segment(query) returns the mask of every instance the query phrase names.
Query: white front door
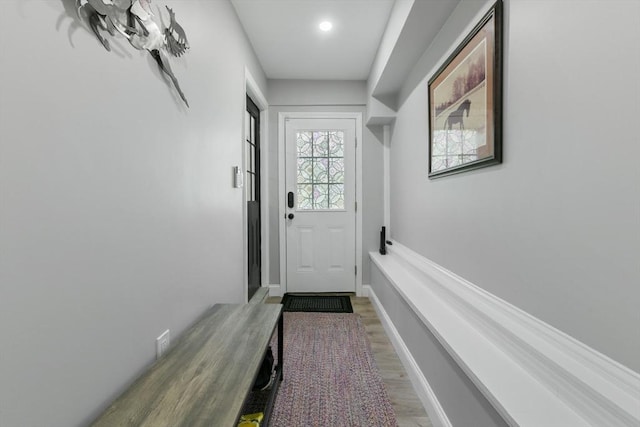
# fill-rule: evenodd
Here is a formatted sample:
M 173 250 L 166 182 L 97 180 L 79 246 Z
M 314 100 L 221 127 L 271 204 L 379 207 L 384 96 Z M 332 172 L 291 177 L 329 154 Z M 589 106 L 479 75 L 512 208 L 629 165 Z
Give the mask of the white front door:
M 285 162 L 286 220 L 286 280 L 288 292 L 356 292 L 355 259 L 356 248 L 355 235 L 356 217 L 355 213 L 356 185 L 355 161 L 356 119 L 300 119 L 288 118 L 285 122 L 285 137 L 286 157 Z

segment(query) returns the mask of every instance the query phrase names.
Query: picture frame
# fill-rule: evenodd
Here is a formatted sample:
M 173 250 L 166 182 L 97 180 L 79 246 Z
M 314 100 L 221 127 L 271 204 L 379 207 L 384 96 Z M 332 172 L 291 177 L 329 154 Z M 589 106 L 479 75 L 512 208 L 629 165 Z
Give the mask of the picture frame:
M 446 176 L 501 163 L 502 157 L 502 0 L 498 0 L 429 80 L 428 85 L 429 137 L 429 166 L 428 175 L 430 179 Z

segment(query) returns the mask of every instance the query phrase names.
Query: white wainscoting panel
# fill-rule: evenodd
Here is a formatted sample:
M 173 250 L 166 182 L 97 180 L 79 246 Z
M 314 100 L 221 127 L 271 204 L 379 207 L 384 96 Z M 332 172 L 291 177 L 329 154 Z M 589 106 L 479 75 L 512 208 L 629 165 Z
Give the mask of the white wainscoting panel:
M 499 298 L 489 293 L 394 241 L 386 256 L 371 252 L 369 257 L 489 401 L 511 426 L 577 427 L 581 426 L 640 427 L 640 375 L 571 337 Z
M 369 285 L 363 285 L 364 295 L 368 296 L 377 313 L 380 320 L 410 379 L 416 392 L 424 407 L 428 415 L 431 422 L 434 427 L 452 427 L 452 425 L 443 409 L 430 385 L 420 369 L 417 363 L 373 290 Z

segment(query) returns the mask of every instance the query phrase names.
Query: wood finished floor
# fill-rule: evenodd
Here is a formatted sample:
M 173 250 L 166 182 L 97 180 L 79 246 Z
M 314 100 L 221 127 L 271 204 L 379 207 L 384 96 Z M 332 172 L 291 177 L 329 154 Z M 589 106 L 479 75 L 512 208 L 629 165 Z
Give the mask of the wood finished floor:
M 375 360 L 384 382 L 392 404 L 400 427 L 432 427 L 430 420 L 417 396 L 402 364 L 386 334 L 374 308 L 368 298 L 351 296 L 351 302 L 355 313 L 360 314 L 369 339 Z M 280 303 L 280 297 L 269 297 L 266 303 Z

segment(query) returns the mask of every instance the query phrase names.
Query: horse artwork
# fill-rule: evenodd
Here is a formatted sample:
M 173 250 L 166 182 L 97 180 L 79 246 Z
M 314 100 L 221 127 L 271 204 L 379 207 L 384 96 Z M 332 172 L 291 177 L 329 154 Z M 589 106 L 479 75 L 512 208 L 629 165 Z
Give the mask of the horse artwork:
M 464 130 L 464 112 L 468 118 L 471 104 L 471 102 L 468 98 L 459 105 L 457 109 L 449 114 L 445 122 L 445 130 L 452 130 L 454 124 L 459 124 L 460 130 Z
M 496 0 L 493 5 L 429 79 L 428 85 L 429 149 L 429 170 L 428 175 L 430 179 L 442 177 L 500 163 L 502 159 L 502 8 L 503 0 Z
M 171 69 L 168 57 L 165 50 L 175 57 L 180 57 L 188 50 L 189 46 L 184 29 L 177 23 L 173 10 L 166 6 L 170 20 L 169 26 L 163 30 L 153 19 L 154 15 L 151 9 L 151 0 L 76 0 L 76 8 L 79 18 L 88 21 L 89 26 L 97 38 L 107 51 L 111 51 L 109 40 L 102 36 L 101 30 L 108 32 L 111 36 L 115 36 L 116 32 L 124 36 L 132 46 L 139 50 L 147 50 L 158 65 L 161 71 L 169 77 L 183 102 L 189 107 L 186 97 L 182 91 L 177 79 Z

